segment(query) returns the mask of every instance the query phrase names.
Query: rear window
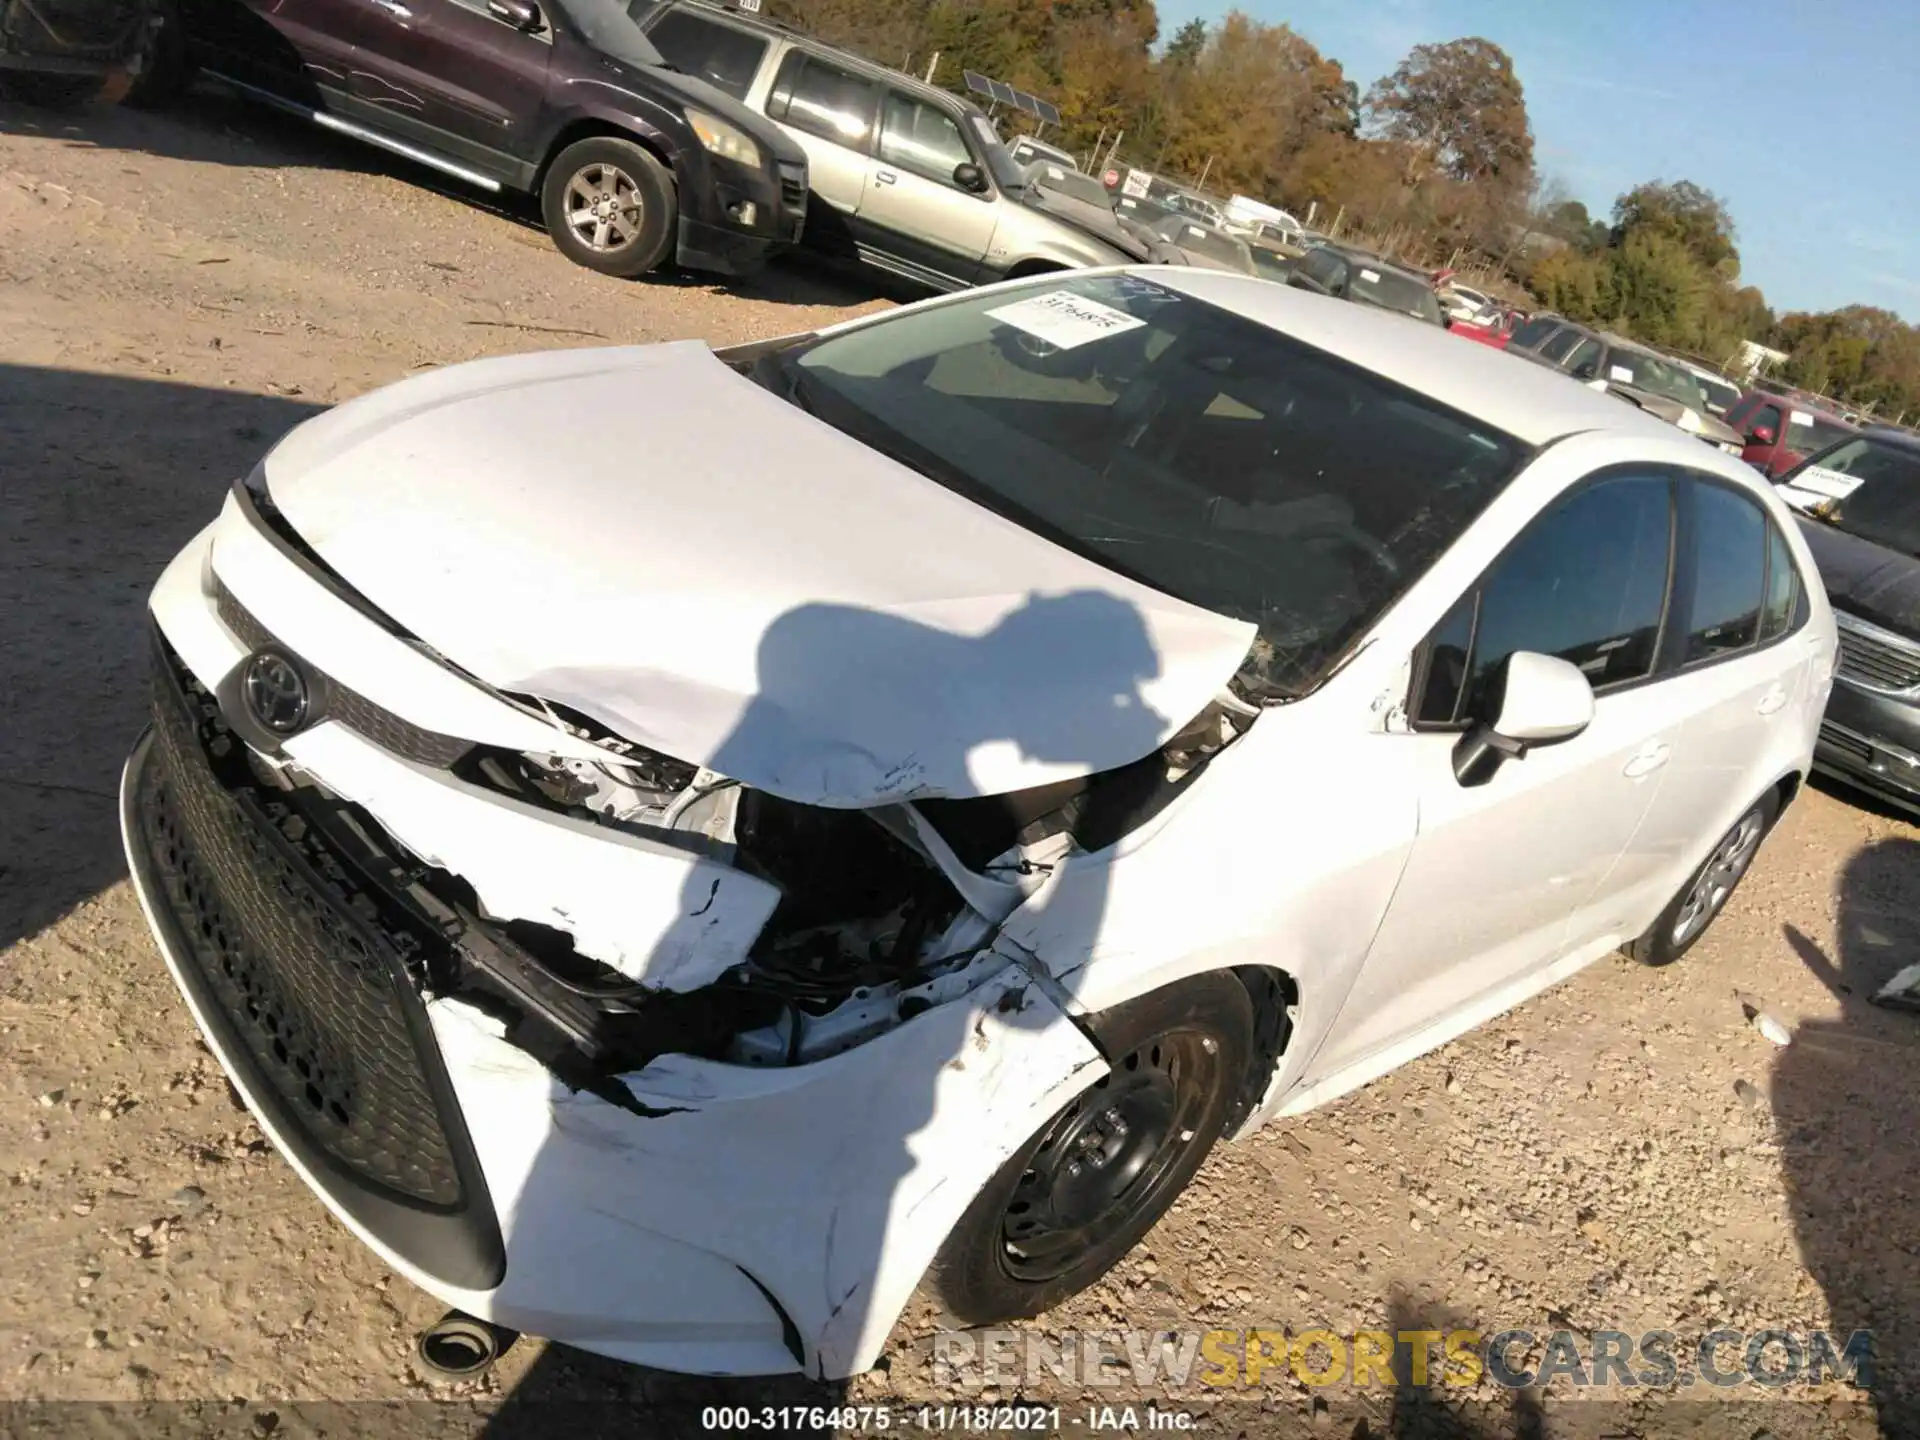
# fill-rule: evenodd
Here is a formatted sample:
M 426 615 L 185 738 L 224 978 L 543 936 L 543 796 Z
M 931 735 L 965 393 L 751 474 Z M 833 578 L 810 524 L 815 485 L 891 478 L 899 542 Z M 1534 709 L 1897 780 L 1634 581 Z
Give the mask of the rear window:
M 1430 286 L 1419 280 L 1396 271 L 1369 266 L 1363 263 L 1354 268 L 1351 284 L 1351 296 L 1375 305 L 1437 324 L 1441 323 L 1441 312 L 1437 296 Z
M 666 12 L 648 31 L 648 38 L 673 67 L 707 82 L 736 99 L 744 99 L 769 49 L 768 39 L 677 7 Z
M 1534 349 L 1561 327 L 1562 322 L 1552 319 L 1540 318 L 1527 321 L 1516 330 L 1511 343 L 1515 347 L 1526 349 Z
M 794 50 L 784 60 L 767 109 L 770 117 L 844 146 L 865 150 L 869 144 L 880 87 L 873 81 Z

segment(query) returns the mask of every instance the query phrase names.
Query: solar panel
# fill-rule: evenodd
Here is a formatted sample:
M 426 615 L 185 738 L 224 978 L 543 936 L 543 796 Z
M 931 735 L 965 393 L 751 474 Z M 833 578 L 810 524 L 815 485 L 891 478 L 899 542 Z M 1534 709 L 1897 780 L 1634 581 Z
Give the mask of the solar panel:
M 1003 103 L 1016 104 L 1016 92 L 1004 82 L 996 80 L 989 80 L 990 92 L 994 100 Z
M 1037 114 L 1036 103 L 1033 97 L 1015 89 L 1012 93 L 1012 100 L 1016 107 L 1029 114 Z
M 1057 126 L 1061 123 L 1061 114 L 1057 107 L 1049 101 L 1036 97 L 1032 97 L 1036 110 L 1036 114 L 1045 124 Z
M 967 70 L 963 72 L 965 83 L 970 91 L 993 96 L 993 82 L 985 76 L 977 72 Z

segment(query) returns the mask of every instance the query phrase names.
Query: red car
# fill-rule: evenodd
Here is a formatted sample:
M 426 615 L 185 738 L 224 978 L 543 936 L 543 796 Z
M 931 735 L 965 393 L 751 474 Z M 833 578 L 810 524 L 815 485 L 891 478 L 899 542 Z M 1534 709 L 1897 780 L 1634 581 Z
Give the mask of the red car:
M 1831 413 L 1811 408 L 1809 402 L 1773 392 L 1750 390 L 1728 410 L 1724 421 L 1746 441 L 1741 458 L 1776 480 L 1809 455 L 1858 432 L 1858 427 Z
M 1491 324 L 1483 325 L 1457 320 L 1450 325 L 1452 333 L 1498 349 L 1505 349 L 1511 341 L 1521 319 L 1517 312 L 1502 311 Z

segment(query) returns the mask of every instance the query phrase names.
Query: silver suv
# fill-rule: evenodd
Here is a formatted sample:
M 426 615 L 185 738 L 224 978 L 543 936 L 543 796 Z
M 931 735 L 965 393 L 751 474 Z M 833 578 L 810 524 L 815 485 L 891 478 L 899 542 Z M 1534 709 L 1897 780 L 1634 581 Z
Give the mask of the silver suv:
M 1129 253 L 1048 208 L 1048 197 L 1029 185 L 982 110 L 952 93 L 741 13 L 693 0 L 661 0 L 648 10 L 642 0 L 632 8 L 653 44 L 675 67 L 716 87 L 781 125 L 808 153 L 811 191 L 804 244 L 873 265 L 943 292 L 1048 270 L 1124 264 L 1148 258 L 1147 252 Z

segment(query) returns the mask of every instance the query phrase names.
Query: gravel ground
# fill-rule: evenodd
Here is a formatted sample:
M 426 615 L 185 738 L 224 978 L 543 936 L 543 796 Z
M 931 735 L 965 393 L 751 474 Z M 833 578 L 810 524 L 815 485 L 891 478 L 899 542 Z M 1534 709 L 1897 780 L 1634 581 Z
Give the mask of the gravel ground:
M 222 490 L 281 431 L 315 409 L 424 367 L 530 347 L 701 336 L 724 342 L 802 329 L 888 302 L 840 278 L 786 267 L 743 285 L 611 282 L 566 265 L 525 217 L 436 191 L 372 154 L 204 95 L 167 117 L 117 111 L 62 118 L 0 104 L 0 1044 L 1 1400 L 0 1433 L 623 1433 L 697 1431 L 700 1404 L 896 1403 L 1011 1396 L 1013 1387 L 957 1389 L 931 1368 L 932 1317 L 910 1312 L 879 1371 L 842 1387 L 707 1382 L 623 1367 L 525 1339 L 482 1381 L 446 1386 L 418 1368 L 411 1341 L 438 1311 L 333 1223 L 238 1109 L 165 978 L 123 874 L 112 799 L 119 761 L 142 719 L 142 598 L 164 560 L 213 513 Z M 1561 1378 L 1539 1390 L 1461 1392 L 1443 1406 L 1408 1386 L 1311 1390 L 1279 1368 L 1250 1390 L 1033 1381 L 1019 1393 L 1060 1403 L 1069 1428 L 1086 1429 L 1088 1405 L 1158 1402 L 1212 1434 L 1920 1434 L 1920 1270 L 1914 1174 L 1920 1023 L 1862 1003 L 1920 942 L 1920 847 L 1909 824 L 1824 787 L 1793 806 L 1732 908 L 1686 963 L 1661 973 L 1612 960 L 1339 1104 L 1218 1153 L 1172 1214 L 1105 1284 L 1027 1331 L 1479 1329 L 1674 1331 L 1682 1353 L 1713 1328 L 1874 1331 L 1874 1387 L 1865 1397 L 1844 1386 L 1598 1392 Z M 1758 1006 L 1792 1029 L 1791 1045 L 1770 1043 L 1748 1016 Z

